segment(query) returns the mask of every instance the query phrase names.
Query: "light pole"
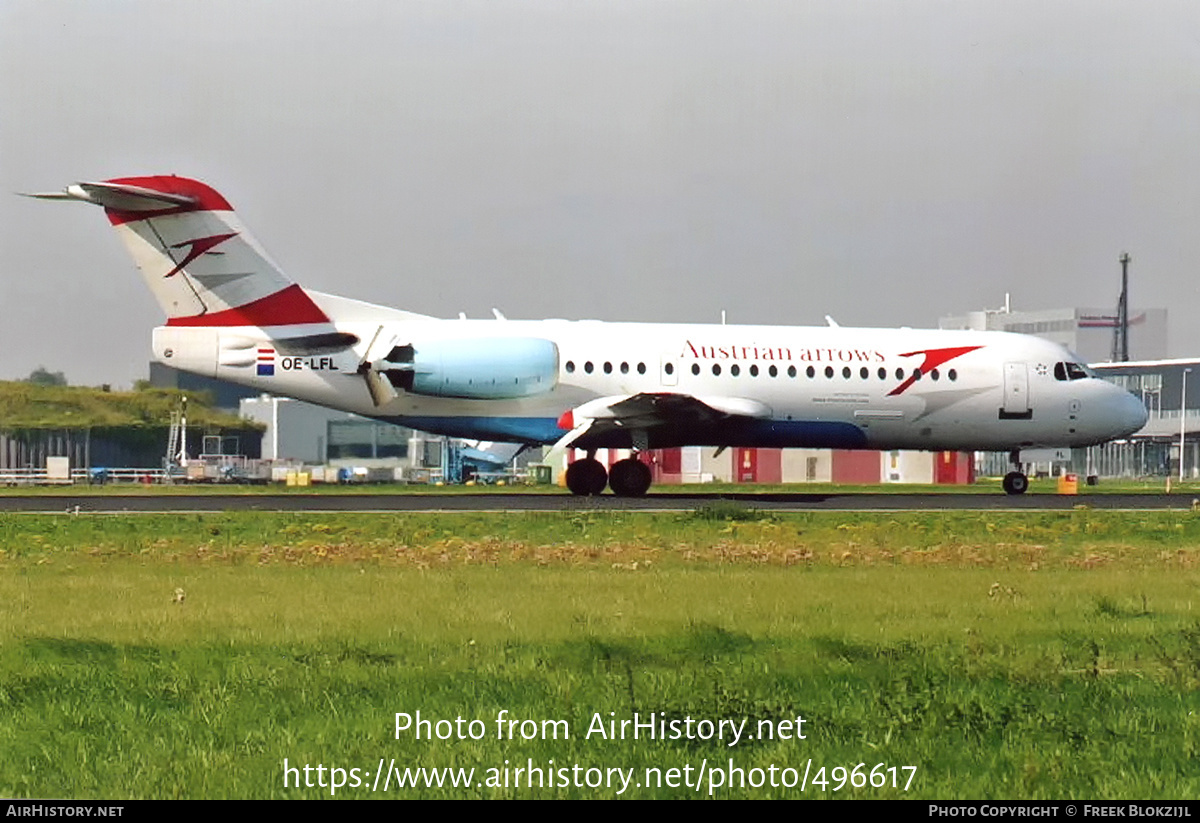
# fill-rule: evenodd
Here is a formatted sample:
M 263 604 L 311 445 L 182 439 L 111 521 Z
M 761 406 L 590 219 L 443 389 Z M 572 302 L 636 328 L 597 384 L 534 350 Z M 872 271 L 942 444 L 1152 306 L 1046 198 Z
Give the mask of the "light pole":
M 1180 417 L 1181 415 L 1179 450 L 1179 480 L 1181 484 L 1184 479 L 1184 459 L 1186 412 L 1186 393 L 1187 375 L 1193 370 L 1190 368 L 1185 368 L 1182 373 L 1181 400 Z
M 187 410 L 187 400 L 186 395 L 181 398 L 180 434 L 180 442 L 179 463 L 180 467 L 186 469 L 188 462 L 186 433 L 187 425 L 186 408 Z

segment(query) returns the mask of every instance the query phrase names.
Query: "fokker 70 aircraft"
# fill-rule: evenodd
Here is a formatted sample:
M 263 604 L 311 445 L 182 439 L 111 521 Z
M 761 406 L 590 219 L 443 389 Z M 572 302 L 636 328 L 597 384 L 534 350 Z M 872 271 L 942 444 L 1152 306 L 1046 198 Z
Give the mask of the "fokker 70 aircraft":
M 574 494 L 643 495 L 651 485 L 651 471 L 636 455 L 649 449 L 684 446 L 1009 451 L 1015 466 L 1003 483 L 1010 495 L 1027 489 L 1018 454 L 1027 448 L 1086 446 L 1129 435 L 1145 424 L 1147 411 L 1134 396 L 1098 378 L 1066 349 L 1038 338 L 997 332 L 896 329 L 616 323 L 587 321 L 444 320 L 308 290 L 290 282 L 243 226 L 224 196 L 201 182 L 176 176 L 148 176 L 71 185 L 62 192 L 35 195 L 101 205 L 169 319 L 152 334 L 156 359 L 179 369 L 435 433 L 465 438 L 584 450 L 587 456 L 569 464 L 565 483 Z M 635 452 L 606 469 L 594 456 L 601 447 Z

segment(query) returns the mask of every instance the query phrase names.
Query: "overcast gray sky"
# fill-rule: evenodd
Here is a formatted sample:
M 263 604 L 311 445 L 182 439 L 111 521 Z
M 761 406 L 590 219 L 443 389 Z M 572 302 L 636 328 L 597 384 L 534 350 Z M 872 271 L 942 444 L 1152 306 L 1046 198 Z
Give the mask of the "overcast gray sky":
M 98 208 L 25 200 L 2 192 L 53 190 L 75 181 L 164 172 L 199 178 L 219 189 L 290 276 L 307 287 L 437 315 L 548 317 L 715 322 L 726 308 L 731 322 L 820 325 L 829 313 L 843 325 L 935 326 L 938 316 L 1000 305 L 1008 291 L 1018 309 L 1116 305 L 1121 251 L 1131 252 L 1134 305 L 1169 308 L 1172 356 L 1200 353 L 1200 3 L 1184 2 L 733 0 L 310 0 L 306 2 L 123 0 L 0 0 L 0 379 L 23 377 L 38 365 L 65 372 L 73 383 L 128 385 L 146 374 L 151 329 L 162 317 Z

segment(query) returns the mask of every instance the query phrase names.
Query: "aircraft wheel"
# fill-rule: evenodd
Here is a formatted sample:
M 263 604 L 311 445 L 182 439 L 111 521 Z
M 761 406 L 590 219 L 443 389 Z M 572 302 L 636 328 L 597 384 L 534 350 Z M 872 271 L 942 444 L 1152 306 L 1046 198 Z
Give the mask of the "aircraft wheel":
M 608 481 L 607 472 L 603 465 L 595 459 L 588 458 L 582 460 L 578 460 L 568 466 L 566 473 L 566 484 L 572 494 L 582 496 L 594 496 L 602 493 Z
M 1019 495 L 1025 493 L 1028 487 L 1028 479 L 1026 475 L 1020 472 L 1014 471 L 1007 474 L 1003 480 L 1003 488 L 1006 493 L 1010 495 Z
M 611 468 L 609 479 L 609 484 L 614 494 L 623 497 L 639 497 L 645 495 L 651 484 L 652 478 L 650 469 L 646 464 L 635 458 L 629 458 L 617 462 Z

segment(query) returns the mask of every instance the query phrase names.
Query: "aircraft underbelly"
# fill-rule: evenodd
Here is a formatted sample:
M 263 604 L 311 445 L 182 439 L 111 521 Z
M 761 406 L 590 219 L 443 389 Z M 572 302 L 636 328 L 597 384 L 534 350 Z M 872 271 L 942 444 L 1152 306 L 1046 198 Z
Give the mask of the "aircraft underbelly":
M 794 447 L 855 449 L 868 447 L 867 437 L 861 428 L 850 423 L 830 421 L 732 419 L 713 425 L 664 425 L 642 430 L 646 435 L 646 447 L 651 449 L 690 446 L 734 446 L 776 448 Z M 401 416 L 385 418 L 390 422 L 438 434 L 474 439 L 549 444 L 554 442 L 565 433 L 554 418 L 520 417 L 450 417 Z M 633 430 L 617 427 L 592 436 L 586 436 L 577 443 L 578 448 L 634 448 Z

